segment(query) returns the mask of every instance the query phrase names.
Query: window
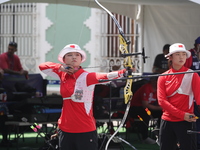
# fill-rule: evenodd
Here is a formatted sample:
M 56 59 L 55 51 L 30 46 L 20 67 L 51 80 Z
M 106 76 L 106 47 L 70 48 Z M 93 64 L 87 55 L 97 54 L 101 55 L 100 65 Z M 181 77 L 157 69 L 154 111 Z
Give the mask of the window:
M 7 50 L 8 43 L 11 41 L 18 43 L 18 47 L 19 51 L 16 53 L 20 56 L 33 56 L 34 54 L 35 42 L 34 44 L 35 38 L 35 27 L 36 29 L 35 23 L 36 5 L 31 3 L 18 3 L 16 4 L 8 4 L 0 5 L 0 44 L 1 42 L 0 47 L 1 53 L 6 52 Z
M 102 12 L 101 21 L 102 19 L 101 39 L 101 50 L 102 54 L 101 55 L 103 60 L 104 66 L 109 66 L 109 72 L 110 71 L 118 70 L 124 68 L 123 66 L 123 62 L 124 58 L 122 56 L 121 58 L 121 53 L 119 50 L 119 44 L 120 46 L 119 39 L 119 31 L 116 25 L 113 20 L 106 12 Z M 137 47 L 138 42 L 137 40 L 139 35 L 135 33 L 137 33 L 137 26 L 135 20 L 125 16 L 117 14 L 113 14 L 116 18 L 123 30 L 125 35 L 125 38 L 131 42 L 128 46 L 128 49 L 129 53 L 133 53 L 138 52 Z M 141 57 L 139 56 L 134 56 L 132 57 L 134 65 L 133 63 L 133 65 L 137 67 L 137 72 L 141 72 L 141 65 L 137 64 L 142 61 L 140 61 Z M 104 71 L 108 71 L 108 69 L 104 69 Z

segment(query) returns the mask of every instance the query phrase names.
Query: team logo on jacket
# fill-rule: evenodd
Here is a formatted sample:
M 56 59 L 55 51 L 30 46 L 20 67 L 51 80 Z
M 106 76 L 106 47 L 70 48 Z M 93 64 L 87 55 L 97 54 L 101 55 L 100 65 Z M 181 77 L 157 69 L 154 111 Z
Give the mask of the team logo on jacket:
M 75 94 L 75 99 L 81 100 L 83 96 L 83 90 L 76 89 Z

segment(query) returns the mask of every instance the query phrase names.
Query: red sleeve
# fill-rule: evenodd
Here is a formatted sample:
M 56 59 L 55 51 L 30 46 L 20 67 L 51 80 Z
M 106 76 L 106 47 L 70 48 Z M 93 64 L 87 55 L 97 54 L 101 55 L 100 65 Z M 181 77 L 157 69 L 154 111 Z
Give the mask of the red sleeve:
M 192 65 L 192 56 L 191 56 L 187 59 L 186 60 L 186 61 L 184 65 L 185 67 L 190 68 Z
M 142 106 L 142 101 L 144 97 L 144 93 L 146 90 L 146 88 L 147 84 L 145 84 L 139 88 L 134 94 L 131 100 L 131 107 L 134 106 Z
M 157 93 L 158 101 L 159 105 L 164 109 L 162 110 L 169 112 L 171 114 L 172 114 L 177 117 L 183 119 L 185 114 L 186 113 L 182 111 L 173 106 L 168 100 L 166 92 L 165 81 L 165 76 L 161 76 L 158 78 L 157 89 Z
M 105 80 L 108 79 L 114 79 L 118 78 L 123 77 L 123 75 L 126 70 L 127 69 L 122 69 L 124 70 L 114 71 L 116 72 L 104 73 L 96 73 L 92 72 L 94 73 L 89 73 L 87 77 L 87 84 L 88 86 L 94 84 L 101 83 L 103 83 L 98 81 L 101 79 Z
M 191 53 L 191 56 L 187 59 L 186 60 L 185 64 L 184 65 L 185 67 L 190 68 L 191 68 L 193 60 L 192 59 L 192 53 L 193 49 L 189 49 L 191 50 L 187 50 Z
M 61 65 L 62 64 L 50 62 L 46 62 L 44 63 L 43 63 L 39 65 L 39 69 L 44 73 L 48 75 L 56 78 L 61 78 L 59 77 L 61 72 L 59 69 Z
M 8 68 L 8 63 L 6 58 L 8 57 L 5 55 L 7 53 L 4 53 L 0 55 L 0 68 L 4 69 L 8 69 L 9 67 Z

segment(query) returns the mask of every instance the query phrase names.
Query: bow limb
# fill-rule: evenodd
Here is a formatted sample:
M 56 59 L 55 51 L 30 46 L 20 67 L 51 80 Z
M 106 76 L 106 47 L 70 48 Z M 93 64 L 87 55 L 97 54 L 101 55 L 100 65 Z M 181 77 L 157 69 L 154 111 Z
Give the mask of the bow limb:
M 124 124 L 128 115 L 128 114 L 130 107 L 130 101 L 133 95 L 131 90 L 133 79 L 128 79 L 126 85 L 124 89 L 124 94 L 125 104 L 127 104 L 126 108 L 125 113 L 119 126 L 112 136 L 109 138 L 106 144 L 105 150 L 107 150 L 108 146 L 110 142 L 118 132 Z M 117 27 L 119 30 L 120 36 L 119 34 L 120 44 L 120 50 L 122 54 L 127 54 L 129 53 L 127 49 L 128 45 L 129 43 L 130 45 L 130 41 L 125 39 L 124 33 L 123 30 L 119 24 L 119 23 L 112 13 L 98 2 L 98 0 L 94 0 L 98 5 L 108 13 L 115 23 Z M 132 64 L 131 57 L 129 56 L 124 59 L 124 67 L 128 68 L 132 68 Z M 128 77 L 131 77 L 131 75 L 128 75 Z
M 113 14 L 106 8 L 97 1 L 99 0 L 94 0 L 100 7 L 108 13 L 115 23 L 118 29 L 120 34 L 123 38 L 126 43 L 129 44 L 130 44 L 130 41 L 129 40 L 125 40 L 127 39 L 125 38 L 123 30 L 119 23 Z
M 119 131 L 123 126 L 125 122 L 128 115 L 128 114 L 130 107 L 130 101 L 128 101 L 126 108 L 126 110 L 121 122 L 118 128 L 117 129 L 108 140 L 105 147 L 105 150 L 107 150 L 109 144 L 114 137 Z

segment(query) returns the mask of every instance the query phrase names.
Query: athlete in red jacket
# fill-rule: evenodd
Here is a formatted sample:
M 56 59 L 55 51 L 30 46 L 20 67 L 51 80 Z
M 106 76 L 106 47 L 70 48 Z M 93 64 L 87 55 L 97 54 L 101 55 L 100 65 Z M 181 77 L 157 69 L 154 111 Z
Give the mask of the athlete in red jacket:
M 93 111 L 92 107 L 93 103 L 93 95 L 95 84 L 98 84 L 100 79 L 111 79 L 118 78 L 122 77 L 126 69 L 114 72 L 106 73 L 90 73 L 86 71 L 81 68 L 80 64 L 86 60 L 86 55 L 84 51 L 80 49 L 79 45 L 71 44 L 64 47 L 59 54 L 58 59 L 62 64 L 50 62 L 41 63 L 39 67 L 42 71 L 48 75 L 59 78 L 61 82 L 60 85 L 60 92 L 63 98 L 63 106 L 61 115 L 58 121 L 58 125 L 60 130 L 58 135 L 59 141 L 60 150 L 98 150 L 96 127 L 96 122 L 93 116 Z
M 194 122 L 196 121 L 195 115 L 193 113 L 194 101 L 194 97 L 198 105 L 200 104 L 200 95 L 199 88 L 200 82 L 199 77 L 197 73 L 190 73 L 186 74 L 173 75 L 163 76 L 158 77 L 158 99 L 159 105 L 163 108 L 163 112 L 160 129 L 160 142 L 161 150 L 175 150 L 177 141 L 180 143 L 181 150 L 196 150 L 196 144 L 194 134 L 187 134 L 187 130 L 193 129 Z M 171 68 L 163 74 L 165 74 L 192 71 L 184 66 L 186 59 L 190 57 L 191 53 L 185 49 L 184 45 L 180 43 L 176 43 L 172 45 L 171 44 L 169 53 L 166 55 L 171 63 Z

